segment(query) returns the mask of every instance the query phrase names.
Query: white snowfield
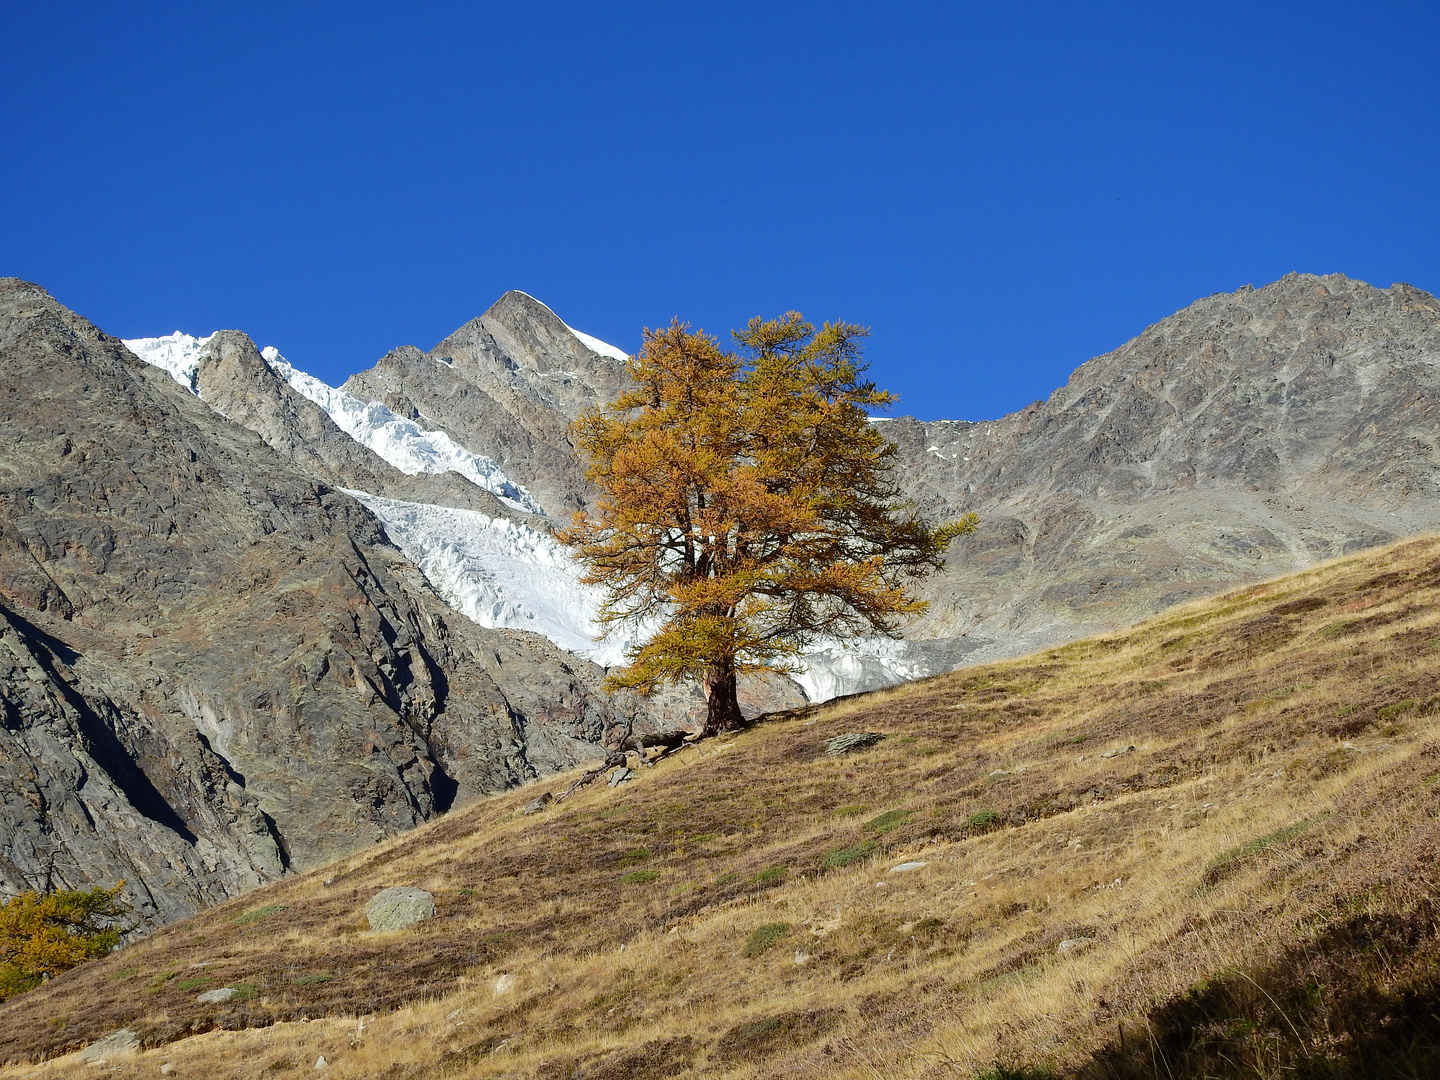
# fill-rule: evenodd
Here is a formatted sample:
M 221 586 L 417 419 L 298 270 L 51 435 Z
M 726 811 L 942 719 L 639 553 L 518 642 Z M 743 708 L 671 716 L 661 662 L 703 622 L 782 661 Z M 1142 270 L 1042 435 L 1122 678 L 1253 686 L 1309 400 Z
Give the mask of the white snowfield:
M 551 535 L 525 525 L 471 511 L 395 500 L 349 489 L 382 523 L 392 541 L 424 574 L 445 602 L 481 626 L 535 632 L 575 654 L 607 668 L 625 664 L 627 653 L 653 631 L 616 632 L 602 638 L 597 616 L 604 596 L 600 589 L 580 583 L 580 566 Z M 456 472 L 493 493 L 515 510 L 539 514 L 542 510 L 525 489 L 507 477 L 491 459 L 465 448 L 442 430 L 426 430 L 375 402 L 364 402 L 295 368 L 273 347 L 264 348 L 261 356 L 292 388 L 324 409 L 341 430 L 406 474 Z M 907 643 L 880 637 L 848 642 L 819 642 L 805 653 L 805 671 L 794 677 L 812 702 L 895 683 L 933 673 L 923 657 L 910 654 Z M 198 338 L 178 332 L 164 337 L 125 340 L 125 344 L 141 359 L 167 372 L 194 394 L 200 352 L 211 337 Z M 622 350 L 568 327 L 591 351 L 620 360 L 627 359 Z
M 177 383 L 183 386 L 193 394 L 197 393 L 195 384 L 200 352 L 214 335 L 199 338 L 184 334 L 178 330 L 167 336 L 124 340 L 124 344 L 143 361 L 167 371 Z

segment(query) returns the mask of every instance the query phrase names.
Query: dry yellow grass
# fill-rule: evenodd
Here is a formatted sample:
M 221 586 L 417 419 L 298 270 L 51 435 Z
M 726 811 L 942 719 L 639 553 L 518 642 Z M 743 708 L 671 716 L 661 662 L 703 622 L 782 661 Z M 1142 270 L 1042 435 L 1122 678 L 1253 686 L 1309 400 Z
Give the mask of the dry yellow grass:
M 660 762 L 622 789 L 592 788 L 534 818 L 517 813 L 535 787 L 455 811 L 439 822 L 181 923 L 0 1007 L 0 1053 L 33 1061 L 128 1025 L 152 1047 L 102 1067 L 65 1058 L 0 1070 L 2 1076 L 159 1075 L 253 1078 L 308 1074 L 323 1054 L 328 1077 L 453 1077 L 969 1077 L 1001 1065 L 1092 1076 L 1273 1075 L 1303 1059 L 1362 1060 L 1366 1033 L 1345 1027 L 1368 1007 L 1398 1031 L 1433 985 L 1440 774 L 1440 541 L 1424 539 L 1179 609 L 1129 631 L 772 719 L 752 730 Z M 360 910 L 376 889 L 416 884 L 437 894 L 438 917 L 404 934 L 371 935 Z M 821 752 L 826 737 L 866 729 L 889 736 L 872 749 L 836 759 Z M 193 998 L 205 987 L 242 984 L 255 995 L 236 1006 L 200 1006 Z

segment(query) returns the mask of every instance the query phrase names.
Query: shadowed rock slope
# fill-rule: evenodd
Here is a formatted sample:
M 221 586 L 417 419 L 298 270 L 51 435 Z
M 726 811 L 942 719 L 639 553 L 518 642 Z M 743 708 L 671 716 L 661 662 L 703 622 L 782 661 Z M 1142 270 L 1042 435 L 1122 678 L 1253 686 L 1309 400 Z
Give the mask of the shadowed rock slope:
M 615 712 L 597 688 L 599 670 L 531 635 L 480 629 L 444 606 L 362 506 L 313 475 L 356 465 L 325 456 L 337 441 L 311 440 L 309 475 L 32 285 L 7 278 L 0 287 L 0 581 L 0 797 L 5 801 L 0 886 L 12 892 L 51 881 L 60 886 L 109 885 L 123 877 L 141 914 L 152 923 L 187 914 L 294 868 L 314 865 L 423 822 L 454 803 L 587 758 Z M 256 365 L 248 338 L 221 335 L 200 383 L 213 402 L 236 409 L 248 403 L 222 392 L 226 364 Z M 265 407 L 292 409 L 316 429 L 325 426 L 289 396 L 275 393 Z
M 1440 540 L 1425 538 L 1180 608 L 1131 630 L 770 719 L 752 730 L 661 762 L 621 789 L 591 788 L 534 816 L 519 813 L 536 788 L 488 799 L 378 847 L 200 914 L 0 1006 L 0 1056 L 49 1056 L 128 1027 L 148 1049 L 109 1066 L 113 1077 L 153 1076 L 164 1061 L 178 1074 L 251 1080 L 306 1071 L 323 1054 L 331 1077 L 427 1080 L 431 1078 L 914 1077 L 1228 1078 L 1434 1076 L 1440 1067 L 1440 935 L 1434 871 L 1440 843 Z M 387 886 L 417 886 L 434 893 L 437 915 L 401 933 L 366 930 L 363 907 Z M 5 1073 L 38 1077 L 93 1076 L 94 1066 L 72 1060 Z M 835 737 L 869 731 L 885 737 L 841 758 L 826 753 Z M 227 1003 L 198 997 L 222 986 L 238 990 Z

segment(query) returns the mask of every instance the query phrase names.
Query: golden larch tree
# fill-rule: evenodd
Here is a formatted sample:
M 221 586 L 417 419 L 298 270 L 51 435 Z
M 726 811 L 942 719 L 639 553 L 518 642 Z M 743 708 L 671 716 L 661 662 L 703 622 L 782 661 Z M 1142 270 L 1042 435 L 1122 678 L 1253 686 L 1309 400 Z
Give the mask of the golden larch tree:
M 754 319 L 734 336 L 743 352 L 722 351 L 716 340 L 677 321 L 662 330 L 645 330 L 641 350 L 627 362 L 633 385 L 612 404 L 583 412 L 572 429 L 600 497 L 561 534 L 586 568 L 582 580 L 605 588 L 602 624 L 654 632 L 630 653 L 631 666 L 609 676 L 608 685 L 648 691 L 660 683 L 698 678 L 708 702 L 704 734 L 737 729 L 743 722 L 736 697 L 737 674 L 765 669 L 795 672 L 804 647 L 820 638 L 844 638 L 872 632 L 895 636 L 903 619 L 924 611 L 924 603 L 904 589 L 907 580 L 939 567 L 950 539 L 975 528 L 975 517 L 938 526 L 925 524 L 901 501 L 890 473 L 895 450 L 868 417 L 897 399 L 863 378 L 860 326 L 827 323 L 818 331 L 794 311 L 777 320 Z

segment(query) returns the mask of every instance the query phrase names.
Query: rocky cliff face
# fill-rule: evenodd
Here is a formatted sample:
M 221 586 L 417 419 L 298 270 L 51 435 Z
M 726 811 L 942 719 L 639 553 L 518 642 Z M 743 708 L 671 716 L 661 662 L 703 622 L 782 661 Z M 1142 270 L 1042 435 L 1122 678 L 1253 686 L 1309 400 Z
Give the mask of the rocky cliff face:
M 532 635 L 483 630 L 446 607 L 363 507 L 315 475 L 355 475 L 320 419 L 266 382 L 243 335 L 221 335 L 198 379 L 201 395 L 266 432 L 269 442 L 225 417 L 30 284 L 0 281 L 0 394 L 7 422 L 0 431 L 0 781 L 6 816 L 0 883 L 11 892 L 50 880 L 70 887 L 125 878 L 142 913 L 151 920 L 171 919 L 284 871 L 327 860 L 411 826 L 464 798 L 582 759 L 616 717 L 614 704 L 596 690 L 601 671 Z
M 940 518 L 973 509 L 983 517 L 979 533 L 956 546 L 947 572 L 927 585 L 933 612 L 912 631 L 921 637 L 967 636 L 974 659 L 1008 655 L 1136 620 L 1172 604 L 1240 582 L 1287 572 L 1345 552 L 1440 527 L 1440 301 L 1404 284 L 1381 290 L 1341 276 L 1291 275 L 1268 286 L 1208 297 L 1153 326 L 1115 351 L 1087 362 L 1046 401 L 991 423 L 920 422 L 908 417 L 883 423 L 900 448 L 900 476 L 907 492 L 926 513 Z

